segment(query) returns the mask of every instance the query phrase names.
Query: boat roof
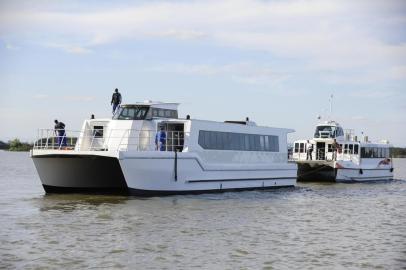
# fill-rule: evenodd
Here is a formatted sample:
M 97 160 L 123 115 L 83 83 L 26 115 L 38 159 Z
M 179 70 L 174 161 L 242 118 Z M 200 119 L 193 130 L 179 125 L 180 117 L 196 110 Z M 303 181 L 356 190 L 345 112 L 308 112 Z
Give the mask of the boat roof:
M 177 110 L 180 103 L 170 102 L 165 102 L 155 101 L 145 100 L 147 101 L 133 103 L 131 104 L 122 104 L 121 107 L 127 107 L 146 106 L 156 108 L 166 109 Z
M 321 123 L 318 123 L 317 126 L 327 126 L 325 125 L 330 126 L 338 126 L 342 127 L 341 126 L 338 122 L 331 120 L 327 121 L 325 121 Z

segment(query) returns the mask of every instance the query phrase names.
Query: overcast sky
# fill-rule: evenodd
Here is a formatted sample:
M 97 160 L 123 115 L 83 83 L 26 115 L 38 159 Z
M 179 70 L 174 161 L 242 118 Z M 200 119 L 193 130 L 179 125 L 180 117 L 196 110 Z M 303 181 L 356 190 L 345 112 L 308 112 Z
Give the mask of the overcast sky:
M 345 127 L 365 132 L 373 140 L 387 139 L 397 146 L 406 146 L 406 1 L 377 0 L 255 1 L 242 0 L 168 1 L 2 1 L 0 6 L 0 141 L 16 138 L 34 141 L 37 128 L 52 128 L 54 118 L 63 121 L 69 129 L 79 130 L 83 120 L 93 113 L 98 117 L 110 117 L 110 98 L 115 87 L 119 88 L 125 103 L 147 100 L 173 101 L 181 103 L 180 116 L 190 115 L 194 118 L 222 121 L 243 119 L 247 116 L 261 125 L 293 128 L 297 131 L 289 136 L 290 140 L 311 137 L 319 115 L 328 116 L 329 96 L 334 94 L 333 117 Z

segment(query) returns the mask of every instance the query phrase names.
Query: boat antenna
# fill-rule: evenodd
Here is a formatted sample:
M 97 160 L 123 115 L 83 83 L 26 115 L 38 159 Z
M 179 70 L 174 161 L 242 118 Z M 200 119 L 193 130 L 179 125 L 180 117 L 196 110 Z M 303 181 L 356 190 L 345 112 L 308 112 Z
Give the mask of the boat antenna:
M 331 94 L 330 99 L 330 120 L 329 118 L 330 122 L 332 118 L 333 106 L 333 94 Z

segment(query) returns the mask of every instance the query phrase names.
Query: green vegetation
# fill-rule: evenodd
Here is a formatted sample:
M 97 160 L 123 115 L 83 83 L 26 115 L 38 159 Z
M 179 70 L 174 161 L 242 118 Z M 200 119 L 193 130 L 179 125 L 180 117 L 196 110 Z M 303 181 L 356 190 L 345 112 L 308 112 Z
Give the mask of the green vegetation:
M 394 147 L 392 148 L 391 149 L 391 156 L 395 158 L 406 158 L 406 148 Z
M 9 151 L 30 151 L 28 150 L 32 149 L 32 145 L 28 143 L 24 143 L 19 140 L 17 138 L 13 140 L 8 142 L 9 147 L 8 148 Z

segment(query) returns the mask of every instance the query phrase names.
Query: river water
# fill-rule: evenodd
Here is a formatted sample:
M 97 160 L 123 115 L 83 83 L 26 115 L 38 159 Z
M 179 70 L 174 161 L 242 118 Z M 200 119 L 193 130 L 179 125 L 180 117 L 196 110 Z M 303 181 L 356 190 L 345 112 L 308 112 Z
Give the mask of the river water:
M 11 269 L 265 269 L 406 269 L 406 181 L 401 179 L 406 179 L 406 159 L 395 159 L 395 176 L 398 180 L 378 183 L 342 184 L 300 183 L 298 187 L 268 191 L 253 191 L 216 194 L 143 198 L 119 196 L 84 195 L 45 195 L 28 153 L 16 153 L 0 151 L 0 268 Z

